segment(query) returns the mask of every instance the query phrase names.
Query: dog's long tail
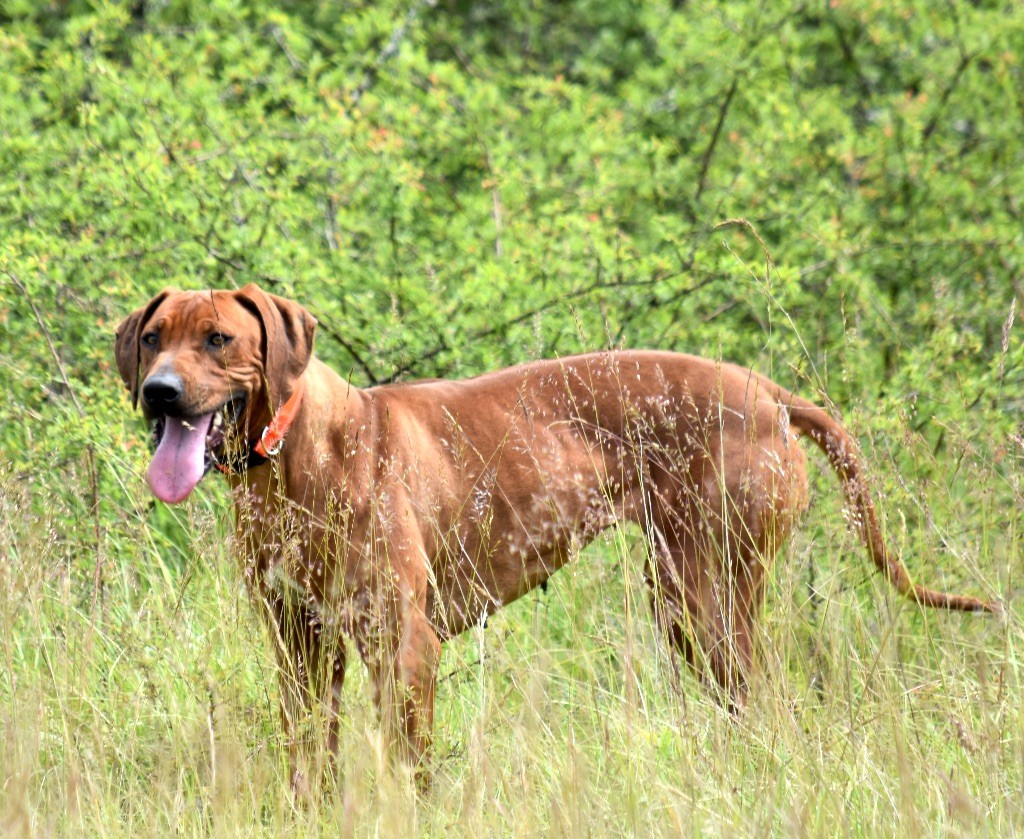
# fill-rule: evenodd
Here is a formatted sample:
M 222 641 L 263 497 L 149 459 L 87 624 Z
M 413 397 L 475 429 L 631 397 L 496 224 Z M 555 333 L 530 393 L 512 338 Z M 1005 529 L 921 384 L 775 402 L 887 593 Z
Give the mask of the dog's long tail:
M 820 407 L 780 388 L 779 404 L 788 408 L 791 426 L 807 435 L 821 448 L 840 477 L 853 519 L 852 525 L 858 531 L 871 559 L 886 579 L 902 595 L 924 606 L 962 611 L 999 613 L 1002 609 L 998 603 L 964 595 L 950 594 L 926 588 L 913 582 L 908 571 L 899 560 L 890 553 L 884 541 L 874 505 L 865 480 L 856 442 L 835 419 Z

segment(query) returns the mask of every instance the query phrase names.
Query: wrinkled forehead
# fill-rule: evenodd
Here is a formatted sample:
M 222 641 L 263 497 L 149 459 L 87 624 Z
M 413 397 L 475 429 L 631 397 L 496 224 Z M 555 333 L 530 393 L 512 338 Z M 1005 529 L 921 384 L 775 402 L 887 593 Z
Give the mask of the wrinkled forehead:
M 237 329 L 250 326 L 258 328 L 257 316 L 243 305 L 233 291 L 190 291 L 173 293 L 161 302 L 143 328 L 157 328 L 163 332 L 182 333 L 211 329 Z

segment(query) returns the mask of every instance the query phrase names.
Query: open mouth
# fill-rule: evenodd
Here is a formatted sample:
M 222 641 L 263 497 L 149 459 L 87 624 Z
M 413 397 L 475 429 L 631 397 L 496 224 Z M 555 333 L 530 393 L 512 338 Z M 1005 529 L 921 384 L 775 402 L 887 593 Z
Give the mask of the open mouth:
M 179 503 L 189 495 L 207 471 L 215 465 L 225 461 L 226 453 L 234 441 L 234 432 L 246 403 L 245 396 L 232 398 L 215 411 L 190 417 L 158 416 L 152 423 L 155 452 L 147 474 L 147 480 L 152 491 L 159 499 L 168 503 Z

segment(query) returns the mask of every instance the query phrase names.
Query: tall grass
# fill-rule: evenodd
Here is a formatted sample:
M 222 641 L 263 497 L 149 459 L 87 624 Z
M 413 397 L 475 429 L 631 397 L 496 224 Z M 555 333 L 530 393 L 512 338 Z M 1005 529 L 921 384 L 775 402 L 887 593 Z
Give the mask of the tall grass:
M 122 498 L 102 501 L 125 511 L 101 532 L 102 589 L 97 589 L 95 530 L 70 521 L 57 493 L 40 483 L 30 491 L 8 474 L 0 478 L 0 829 L 15 835 L 547 835 L 1010 835 L 1024 830 L 1024 726 L 1020 620 L 923 612 L 887 590 L 844 525 L 836 480 L 818 457 L 812 508 L 772 575 L 762 633 L 761 667 L 746 712 L 734 720 L 687 673 L 677 674 L 650 616 L 643 579 L 644 543 L 632 530 L 610 531 L 549 584 L 445 646 L 439 683 L 432 786 L 424 794 L 386 759 L 361 664 L 351 666 L 344 698 L 341 758 L 336 779 L 314 788 L 309 802 L 295 801 L 278 713 L 274 655 L 232 557 L 230 515 L 215 479 L 184 509 L 147 508 L 135 475 Z M 891 541 L 923 582 L 989 594 L 1012 590 L 1014 561 L 1020 554 L 1019 487 L 980 453 L 969 453 L 947 480 L 915 481 L 879 445 L 869 454 Z M 87 478 L 71 474 L 63 482 L 88 497 Z M 110 468 L 125 468 L 109 453 Z

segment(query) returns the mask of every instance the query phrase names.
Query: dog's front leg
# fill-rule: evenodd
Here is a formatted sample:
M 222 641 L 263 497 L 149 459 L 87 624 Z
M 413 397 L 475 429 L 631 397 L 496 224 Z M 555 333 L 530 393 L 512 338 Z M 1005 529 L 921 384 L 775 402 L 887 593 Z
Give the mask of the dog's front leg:
M 357 634 L 357 643 L 370 672 L 383 732 L 391 751 L 423 779 L 427 776 L 424 758 L 431 742 L 434 711 L 435 688 L 441 643 L 425 614 L 426 586 L 411 584 L 406 580 L 399 580 L 389 592 L 379 599 L 380 621 L 367 622 Z
M 307 792 L 307 777 L 318 777 L 336 759 L 338 748 L 338 713 L 340 696 L 346 669 L 345 642 L 327 629 L 313 610 L 286 597 L 275 595 L 264 600 L 268 622 L 279 668 L 281 714 L 288 742 L 289 760 L 292 771 L 292 784 L 298 794 Z M 306 733 L 311 724 L 314 732 Z

